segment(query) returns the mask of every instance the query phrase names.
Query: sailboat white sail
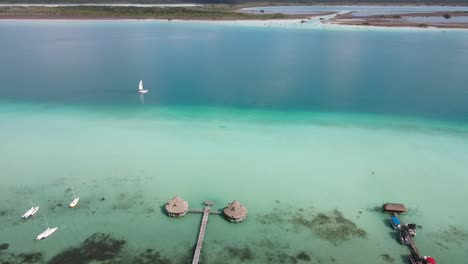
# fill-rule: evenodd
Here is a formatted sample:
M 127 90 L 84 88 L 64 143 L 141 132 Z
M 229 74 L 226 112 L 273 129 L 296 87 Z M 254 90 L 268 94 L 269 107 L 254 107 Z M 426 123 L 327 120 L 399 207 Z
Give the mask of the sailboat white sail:
M 34 239 L 38 240 L 42 240 L 50 236 L 58 230 L 58 227 L 56 227 L 50 228 L 46 217 L 44 214 L 44 218 L 46 223 L 47 229 L 40 234 Z
M 69 208 L 74 208 L 78 203 L 80 198 L 78 197 L 76 197 L 73 186 L 72 188 L 73 196 L 74 197 L 73 201 L 69 204 Z
M 143 84 L 142 80 L 140 80 L 138 93 L 143 94 L 144 94 L 148 93 L 148 90 L 146 90 L 143 88 Z

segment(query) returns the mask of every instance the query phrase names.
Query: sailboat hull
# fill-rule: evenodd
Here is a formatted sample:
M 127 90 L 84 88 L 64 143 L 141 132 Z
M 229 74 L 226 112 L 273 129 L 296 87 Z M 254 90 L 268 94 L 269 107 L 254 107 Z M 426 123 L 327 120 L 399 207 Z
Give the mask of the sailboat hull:
M 23 219 L 27 219 L 30 218 L 36 214 L 39 209 L 39 207 L 33 207 L 31 208 L 24 214 L 22 216 Z
M 75 198 L 69 205 L 69 208 L 73 208 L 77 206 L 79 201 L 79 197 Z
M 138 93 L 140 94 L 144 94 L 148 93 L 148 90 L 139 90 Z
M 55 228 L 48 228 L 43 232 L 36 237 L 36 240 L 42 240 L 50 236 L 58 230 L 58 227 L 53 227 Z

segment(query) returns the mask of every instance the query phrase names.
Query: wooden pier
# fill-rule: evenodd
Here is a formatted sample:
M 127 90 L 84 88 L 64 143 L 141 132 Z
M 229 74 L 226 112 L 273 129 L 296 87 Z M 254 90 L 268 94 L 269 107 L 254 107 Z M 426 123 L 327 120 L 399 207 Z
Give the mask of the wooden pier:
M 198 264 L 200 259 L 201 252 L 208 220 L 210 214 L 216 214 L 218 215 L 225 214 L 227 219 L 232 222 L 239 222 L 245 219 L 247 215 L 247 209 L 236 200 L 228 205 L 223 211 L 216 210 L 211 212 L 211 208 L 215 203 L 210 201 L 205 201 L 204 204 L 205 205 L 204 209 L 189 209 L 188 202 L 184 201 L 183 199 L 176 195 L 173 199 L 169 200 L 165 206 L 168 216 L 175 217 L 181 217 L 188 213 L 202 213 L 202 219 L 199 231 L 197 242 L 194 253 L 193 257 L 192 264 Z
M 196 247 L 195 252 L 193 258 L 192 264 L 198 264 L 200 256 L 206 228 L 208 221 L 209 214 L 212 213 L 210 209 L 211 209 L 211 206 L 215 203 L 206 201 L 205 203 L 205 207 L 202 212 L 203 212 L 203 216 L 202 219 L 199 233 Z
M 410 244 L 409 245 L 413 253 L 421 258 L 422 258 L 422 256 L 419 251 L 414 241 L 411 236 L 410 236 L 408 240 Z
M 409 245 L 411 249 L 412 253 L 413 253 L 419 257 L 421 258 L 423 256 L 420 253 L 419 249 L 417 248 L 416 244 L 411 236 L 408 236 Z M 394 211 L 393 216 L 398 217 L 398 219 L 400 219 L 398 213 L 395 213 Z M 400 220 L 401 224 L 404 225 L 403 221 Z
M 191 209 L 187 212 L 190 213 L 204 213 L 205 210 L 203 209 Z M 222 214 L 222 212 L 218 211 L 211 211 L 208 213 L 213 214 Z

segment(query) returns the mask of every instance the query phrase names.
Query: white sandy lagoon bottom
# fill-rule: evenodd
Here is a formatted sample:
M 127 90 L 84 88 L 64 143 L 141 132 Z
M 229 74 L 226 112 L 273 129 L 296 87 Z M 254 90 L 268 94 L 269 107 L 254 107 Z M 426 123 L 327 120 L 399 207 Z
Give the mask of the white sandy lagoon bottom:
M 465 263 L 468 250 L 468 213 L 465 206 L 468 182 L 468 126 L 387 117 L 299 112 L 272 112 L 211 108 L 75 108 L 39 105 L 1 104 L 0 111 L 1 160 L 0 213 L 0 243 L 9 243 L 9 248 L 1 251 L 0 257 L 21 260 L 21 253 L 41 252 L 35 256 L 43 264 L 62 252 L 52 263 L 85 263 L 105 260 L 109 263 L 189 263 L 202 215 L 188 215 L 180 219 L 171 219 L 163 214 L 160 206 L 177 193 L 187 200 L 192 208 L 201 208 L 203 200 L 213 200 L 219 209 L 236 198 L 249 209 L 248 219 L 240 224 L 232 224 L 217 215 L 210 217 L 202 253 L 204 263 L 406 263 L 405 255 L 410 251 L 398 242 L 384 215 L 373 209 L 387 201 L 405 203 L 411 210 L 402 220 L 420 225 L 416 242 L 423 254 L 434 256 L 441 263 Z M 34 241 L 34 237 L 44 230 L 43 214 L 48 216 L 50 226 L 59 226 L 59 231 L 45 241 Z M 19 218 L 30 206 L 30 197 L 41 206 L 39 213 L 31 220 L 23 221 Z M 78 208 L 70 209 L 65 206 L 72 200 L 71 185 L 81 198 Z M 111 234 L 108 238 L 84 244 L 85 239 L 96 233 Z

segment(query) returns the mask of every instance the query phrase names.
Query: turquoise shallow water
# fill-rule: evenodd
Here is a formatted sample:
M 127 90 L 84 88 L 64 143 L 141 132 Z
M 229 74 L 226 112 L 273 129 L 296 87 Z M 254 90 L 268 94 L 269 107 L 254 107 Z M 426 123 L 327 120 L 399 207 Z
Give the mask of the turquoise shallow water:
M 416 240 L 423 253 L 435 256 L 443 263 L 459 263 L 466 255 L 468 214 L 461 210 L 466 196 L 468 135 L 466 125 L 392 120 L 377 116 L 282 112 L 205 108 L 119 110 L 104 108 L 89 109 L 18 104 L 3 104 L 0 113 L 2 142 L 2 210 L 7 212 L 2 218 L 2 240 L 9 243 L 12 252 L 41 251 L 46 259 L 71 246 L 76 246 L 95 232 L 111 233 L 127 242 L 121 254 L 125 263 L 147 248 L 154 248 L 177 263 L 186 263 L 178 257 L 188 253 L 195 242 L 200 215 L 189 215 L 181 219 L 170 219 L 160 212 L 159 206 L 175 194 L 181 195 L 196 209 L 206 199 L 214 200 L 218 208 L 237 198 L 249 209 L 249 218 L 245 223 L 233 225 L 214 215 L 210 220 L 203 254 L 207 263 L 240 263 L 238 250 L 248 248 L 254 253 L 242 262 L 251 263 L 289 263 L 291 257 L 304 251 L 319 263 L 378 263 L 387 263 L 380 254 L 387 254 L 398 263 L 404 263 L 401 257 L 409 251 L 396 241 L 382 214 L 374 211 L 374 207 L 389 201 L 404 202 L 410 209 L 410 213 L 402 219 L 422 225 Z M 352 235 L 323 235 L 317 227 L 303 225 L 298 219 L 310 220 L 320 213 L 328 214 L 336 209 L 368 234 L 363 238 Z M 50 223 L 62 228 L 52 239 L 38 242 L 31 239 L 44 228 L 40 216 L 25 223 L 18 218 L 29 205 L 29 196 L 42 206 L 40 214 L 47 214 Z M 72 193 L 66 191 L 72 184 L 82 198 L 76 211 L 56 205 L 69 202 Z
M 170 219 L 163 214 L 160 207 L 175 194 L 181 195 L 195 209 L 205 200 L 214 200 L 218 209 L 237 198 L 249 209 L 249 216 L 243 224 L 231 224 L 216 215 L 209 218 L 202 263 L 390 263 L 406 263 L 407 248 L 400 245 L 386 222 L 386 216 L 374 210 L 384 202 L 403 202 L 411 209 L 402 220 L 420 225 L 416 241 L 423 254 L 435 256 L 440 263 L 464 263 L 468 246 L 468 213 L 463 210 L 467 187 L 468 133 L 465 76 L 462 66 L 466 64 L 466 33 L 452 32 L 311 32 L 198 25 L 175 25 L 125 22 L 15 23 L 0 23 L 0 32 L 10 37 L 1 43 L 0 134 L 1 142 L 0 243 L 9 243 L 9 248 L 0 252 L 0 259 L 15 258 L 21 263 L 21 253 L 41 252 L 39 263 L 46 263 L 64 251 L 75 259 L 52 263 L 87 263 L 93 254 L 83 241 L 98 231 L 126 243 L 97 263 L 188 263 L 197 234 L 201 215 L 189 215 L 181 219 Z M 37 242 L 32 239 L 44 229 L 44 213 L 52 226 L 59 225 L 60 231 L 48 240 Z M 41 206 L 38 216 L 24 223 L 19 217 L 28 207 L 30 198 Z M 150 90 L 143 105 L 133 88 L 141 77 Z M 354 50 L 326 49 L 342 38 L 355 42 Z M 71 185 L 81 197 L 80 206 L 72 210 L 64 207 L 71 199 Z M 391 85 L 381 81 L 382 69 L 392 72 Z M 263 48 L 273 40 L 280 42 L 274 49 Z M 259 59 L 244 64 L 246 57 L 255 56 Z M 82 251 L 66 251 L 83 245 Z M 409 64 L 398 68 L 402 58 Z M 322 56 L 319 64 L 314 64 L 316 56 Z M 410 57 L 392 58 L 399 53 Z M 239 38 L 254 44 L 243 45 Z M 32 45 L 31 39 L 43 40 Z M 339 62 L 327 62 L 332 57 Z

